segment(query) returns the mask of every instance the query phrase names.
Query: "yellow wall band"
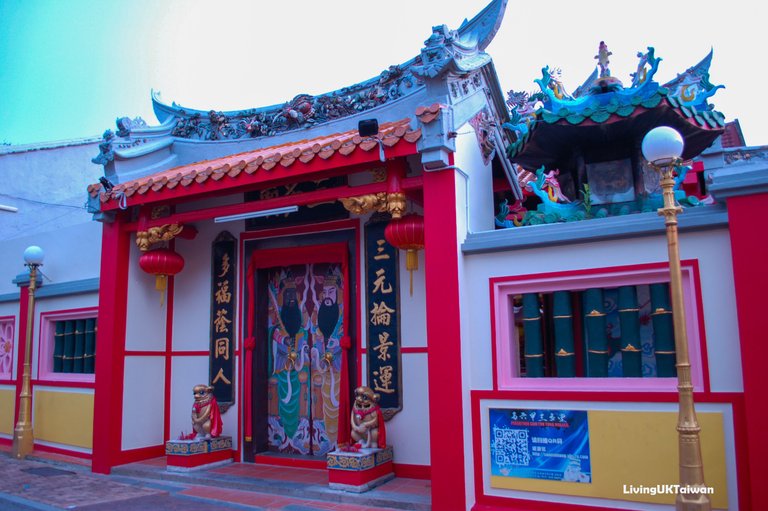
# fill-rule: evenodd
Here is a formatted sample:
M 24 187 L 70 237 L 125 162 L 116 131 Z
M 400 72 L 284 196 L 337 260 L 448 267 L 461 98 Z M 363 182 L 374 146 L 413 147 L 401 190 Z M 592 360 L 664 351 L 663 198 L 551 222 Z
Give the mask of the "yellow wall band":
M 678 483 L 678 439 L 676 430 L 677 414 L 673 412 L 637 412 L 590 410 L 588 414 L 592 482 L 588 484 L 534 479 L 492 476 L 489 483 L 495 488 L 662 504 L 674 504 L 676 495 L 624 494 L 624 485 L 642 486 L 649 487 L 658 485 Z M 728 508 L 728 492 L 726 476 L 725 439 L 722 413 L 697 413 L 701 429 L 701 443 L 706 485 L 714 488 L 714 494 L 710 496 L 712 508 Z
M 33 403 L 34 407 L 33 420 L 34 436 L 36 440 L 41 440 L 90 449 L 92 448 L 93 426 L 93 394 L 37 390 L 34 393 Z
M 0 392 L 0 433 L 12 435 L 14 430 L 15 400 L 15 391 L 11 389 L 2 389 Z

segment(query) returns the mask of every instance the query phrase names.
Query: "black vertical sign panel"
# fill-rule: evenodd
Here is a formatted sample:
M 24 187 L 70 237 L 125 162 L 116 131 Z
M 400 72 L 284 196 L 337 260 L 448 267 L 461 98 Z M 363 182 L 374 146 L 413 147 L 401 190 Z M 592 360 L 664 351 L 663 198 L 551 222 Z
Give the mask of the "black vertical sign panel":
M 374 216 L 365 226 L 366 280 L 366 303 L 368 386 L 380 395 L 379 403 L 386 421 L 402 409 L 402 388 L 400 346 L 400 316 L 398 262 L 398 250 L 386 241 L 384 232 L 389 216 Z
M 210 347 L 210 369 L 209 380 L 214 389 L 214 395 L 221 408 L 225 410 L 235 402 L 234 385 L 235 337 L 236 325 L 235 316 L 236 294 L 236 264 L 237 240 L 228 231 L 222 231 L 214 241 L 212 247 L 212 265 Z

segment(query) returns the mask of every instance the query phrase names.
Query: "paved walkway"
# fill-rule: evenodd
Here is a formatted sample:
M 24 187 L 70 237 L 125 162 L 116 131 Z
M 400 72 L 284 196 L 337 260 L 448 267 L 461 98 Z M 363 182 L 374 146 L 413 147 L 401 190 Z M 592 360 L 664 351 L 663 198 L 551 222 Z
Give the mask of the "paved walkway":
M 165 471 L 165 458 L 116 467 L 110 476 L 91 474 L 89 461 L 70 457 L 36 452 L 23 461 L 12 458 L 6 446 L 0 449 L 0 511 L 47 511 L 67 509 L 94 511 L 201 511 L 224 510 L 273 511 L 389 511 L 405 510 L 426 511 L 431 510 L 429 481 L 397 478 L 369 492 L 358 494 L 329 489 L 326 470 L 303 469 L 236 463 L 204 471 L 178 473 Z

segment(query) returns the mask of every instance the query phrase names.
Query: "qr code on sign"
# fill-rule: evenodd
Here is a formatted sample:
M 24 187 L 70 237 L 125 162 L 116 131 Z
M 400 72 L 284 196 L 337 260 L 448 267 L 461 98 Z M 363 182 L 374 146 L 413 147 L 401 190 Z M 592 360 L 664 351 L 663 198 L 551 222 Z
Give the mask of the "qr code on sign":
M 528 439 L 529 435 L 527 430 L 494 428 L 493 453 L 497 466 L 511 465 L 526 466 L 530 464 L 531 458 Z

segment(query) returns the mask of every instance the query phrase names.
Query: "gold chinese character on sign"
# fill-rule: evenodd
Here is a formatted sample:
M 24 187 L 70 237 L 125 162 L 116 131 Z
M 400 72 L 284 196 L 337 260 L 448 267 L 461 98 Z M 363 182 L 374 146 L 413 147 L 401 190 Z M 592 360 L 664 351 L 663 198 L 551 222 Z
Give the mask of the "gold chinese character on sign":
M 374 284 L 373 293 L 380 292 L 383 294 L 388 294 L 392 292 L 392 285 L 390 284 L 385 285 L 384 283 L 386 278 L 385 271 L 384 269 L 380 269 L 375 272 L 377 277 L 372 284 Z
M 279 192 L 277 188 L 266 188 L 268 189 L 261 190 L 260 193 L 260 199 L 263 199 L 262 200 L 275 198 L 279 196 Z
M 230 303 L 232 294 L 229 290 L 229 284 L 228 280 L 223 280 L 225 281 L 217 282 L 217 289 L 215 293 L 215 299 L 217 304 Z
M 389 340 L 389 332 L 383 332 L 378 335 L 379 344 L 373 347 L 373 350 L 379 352 L 378 359 L 385 361 L 391 358 L 391 356 L 388 352 L 388 349 L 393 346 L 393 342 Z
M 225 337 L 223 338 L 219 338 L 215 340 L 215 358 L 224 358 L 225 360 L 229 360 L 229 339 Z
M 225 276 L 230 269 L 229 255 L 225 253 L 222 257 L 221 266 L 221 273 L 217 276 L 220 278 Z
M 391 387 L 393 383 L 392 378 L 392 374 L 393 366 L 381 366 L 378 371 L 373 371 L 373 375 L 379 377 L 373 379 L 374 387 L 375 391 L 390 394 L 395 392 L 395 389 Z
M 373 257 L 374 260 L 386 260 L 390 259 L 390 258 L 389 254 L 384 253 L 384 249 L 385 250 L 383 246 L 386 242 L 386 240 L 382 239 L 378 240 L 377 241 L 377 253 L 378 254 Z
M 216 312 L 216 318 L 213 323 L 214 323 L 215 332 L 220 333 L 229 332 L 228 328 L 228 324 L 233 322 L 227 318 L 227 309 L 221 309 Z
M 226 385 L 231 385 L 231 381 L 224 376 L 223 368 L 220 368 L 218 372 L 212 381 L 213 385 L 219 381 L 223 381 Z
M 374 308 L 370 311 L 371 315 L 371 323 L 374 325 L 382 325 L 389 326 L 391 322 L 391 314 L 395 312 L 395 310 L 390 308 L 386 305 L 384 301 L 379 302 L 377 305 L 374 301 Z

